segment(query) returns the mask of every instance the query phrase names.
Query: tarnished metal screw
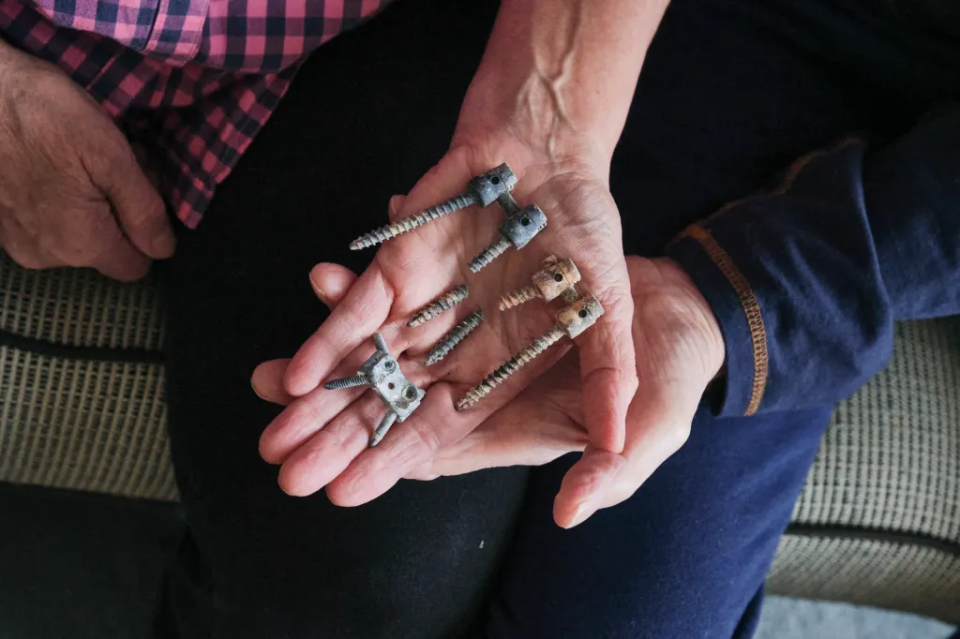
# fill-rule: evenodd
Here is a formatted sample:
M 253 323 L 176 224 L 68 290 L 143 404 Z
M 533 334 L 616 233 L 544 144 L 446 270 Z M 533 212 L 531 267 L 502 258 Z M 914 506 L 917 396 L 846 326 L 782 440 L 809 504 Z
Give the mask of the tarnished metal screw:
M 430 366 L 437 363 L 446 357 L 453 349 L 476 329 L 483 321 L 485 317 L 483 309 L 478 309 L 462 321 L 441 339 L 441 340 L 430 352 L 425 362 L 426 366 Z
M 465 395 L 458 403 L 456 407 L 459 412 L 470 407 L 503 383 L 517 371 L 563 337 L 565 333 L 562 329 L 554 327 L 533 342 L 506 362 L 496 369 Z
M 454 212 L 473 205 L 487 207 L 514 188 L 518 179 L 506 163 L 471 179 L 465 192 L 457 195 L 435 206 L 377 229 L 360 237 L 350 244 L 350 250 L 358 250 L 376 245 Z
M 533 299 L 541 298 L 548 302 L 561 296 L 570 304 L 578 298 L 574 286 L 580 281 L 581 276 L 574 262 L 568 258 L 561 260 L 554 256 L 550 256 L 543 261 L 544 268 L 536 273 L 532 277 L 533 284 L 502 296 L 499 302 L 500 311 L 513 308 Z
M 420 325 L 434 318 L 444 312 L 454 307 L 466 299 L 469 294 L 469 289 L 467 285 L 460 285 L 419 310 L 408 322 L 407 326 L 412 328 Z
M 547 224 L 547 218 L 543 211 L 534 203 L 509 216 L 500 226 L 500 237 L 470 262 L 469 267 L 474 274 L 480 271 L 511 247 L 519 250 L 528 244 Z
M 377 348 L 374 354 L 363 363 L 355 376 L 332 380 L 324 384 L 325 389 L 336 390 L 368 385 L 375 390 L 388 411 L 375 430 L 370 443 L 371 447 L 377 445 L 396 421 L 402 422 L 418 408 L 425 393 L 407 380 L 400 370 L 396 359 L 392 357 L 381 334 L 375 333 L 372 338 Z
M 566 335 L 572 338 L 576 337 L 595 323 L 598 318 L 603 315 L 604 309 L 595 297 L 587 297 L 579 300 L 557 313 L 555 326 L 538 338 L 491 373 L 465 395 L 456 405 L 458 411 L 466 410 L 479 401 L 508 379 L 520 369 Z
M 328 390 L 337 390 L 361 386 L 369 386 L 369 380 L 364 374 L 359 374 L 352 377 L 332 380 L 324 384 L 324 388 Z

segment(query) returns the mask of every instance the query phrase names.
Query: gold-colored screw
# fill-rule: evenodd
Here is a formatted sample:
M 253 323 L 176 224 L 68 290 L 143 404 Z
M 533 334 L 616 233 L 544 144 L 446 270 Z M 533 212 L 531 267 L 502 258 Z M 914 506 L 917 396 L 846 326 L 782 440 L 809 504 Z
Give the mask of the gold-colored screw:
M 491 373 L 465 395 L 456 405 L 458 411 L 466 410 L 475 404 L 508 379 L 520 369 L 566 335 L 574 339 L 592 325 L 604 312 L 602 305 L 594 296 L 580 299 L 557 313 L 555 326 L 549 330 Z
M 560 259 L 552 255 L 544 260 L 542 269 L 532 276 L 532 284 L 502 296 L 499 301 L 499 307 L 501 311 L 513 308 L 534 299 L 541 298 L 548 302 L 561 296 L 567 303 L 572 303 L 578 299 L 574 286 L 581 280 L 581 276 L 574 262 L 570 258 Z

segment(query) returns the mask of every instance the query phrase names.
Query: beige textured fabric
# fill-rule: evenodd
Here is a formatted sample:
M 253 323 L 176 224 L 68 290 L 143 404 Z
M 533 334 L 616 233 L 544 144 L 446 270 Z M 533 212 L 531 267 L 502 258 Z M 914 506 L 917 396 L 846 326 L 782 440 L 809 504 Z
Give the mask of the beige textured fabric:
M 177 496 L 167 445 L 165 405 L 163 401 L 163 369 L 159 363 L 109 361 L 111 353 L 98 353 L 106 361 L 90 361 L 80 352 L 74 357 L 41 354 L 4 344 L 0 334 L 0 481 L 85 490 L 149 499 L 174 500 Z M 21 269 L 0 251 L 0 330 L 58 345 L 157 351 L 162 341 L 162 314 L 156 287 L 149 280 L 133 284 L 115 283 L 89 270 L 68 269 L 38 272 Z M 129 351 L 118 351 L 119 358 L 129 355 Z
M 151 279 L 128 284 L 111 281 L 88 269 L 65 269 L 30 271 L 19 267 L 0 249 L 0 329 L 23 336 L 43 339 L 61 344 L 88 346 L 158 350 L 162 342 L 163 327 L 159 295 Z
M 902 610 L 943 620 L 949 623 L 960 623 L 960 556 L 951 552 L 909 543 L 889 542 L 869 539 L 814 537 L 791 535 L 783 538 L 775 561 L 768 578 L 768 591 L 804 598 L 839 601 Z
M 778 594 L 848 600 L 859 582 L 864 588 L 858 601 L 899 608 L 960 623 L 960 464 L 960 318 L 898 324 L 895 353 L 889 367 L 853 397 L 838 407 L 793 514 L 794 527 L 827 535 L 875 533 L 877 538 L 900 539 L 900 544 L 867 541 L 816 539 L 788 536 L 782 543 L 768 589 Z M 942 567 L 952 565 L 953 575 Z
M 162 366 L 154 364 L 95 362 L 47 357 L 0 345 L 0 481 L 74 489 L 161 500 L 173 500 L 177 497 L 167 445 L 165 404 L 162 399 Z

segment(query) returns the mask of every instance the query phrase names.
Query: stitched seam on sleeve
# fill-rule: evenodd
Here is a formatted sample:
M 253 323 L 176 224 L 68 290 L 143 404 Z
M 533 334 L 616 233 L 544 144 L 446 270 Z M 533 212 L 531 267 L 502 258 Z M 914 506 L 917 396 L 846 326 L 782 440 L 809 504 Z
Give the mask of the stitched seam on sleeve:
M 748 324 L 753 348 L 754 368 L 750 399 L 744 414 L 748 416 L 755 414 L 759 407 L 764 394 L 769 371 L 769 359 L 765 328 L 759 303 L 750 285 L 731 257 L 717 242 L 709 231 L 698 224 L 693 224 L 680 235 L 690 237 L 698 241 L 729 282 L 738 296 Z

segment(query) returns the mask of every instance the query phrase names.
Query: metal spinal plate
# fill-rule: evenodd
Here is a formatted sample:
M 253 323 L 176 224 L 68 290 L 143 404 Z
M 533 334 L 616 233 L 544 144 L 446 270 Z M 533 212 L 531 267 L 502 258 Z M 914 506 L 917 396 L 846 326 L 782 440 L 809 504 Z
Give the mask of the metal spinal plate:
M 402 422 L 419 406 L 426 393 L 408 381 L 402 373 L 396 360 L 388 353 L 377 351 L 361 367 L 359 372 L 367 376 L 371 383 L 372 387 L 377 393 L 384 404 L 398 415 L 397 421 Z

